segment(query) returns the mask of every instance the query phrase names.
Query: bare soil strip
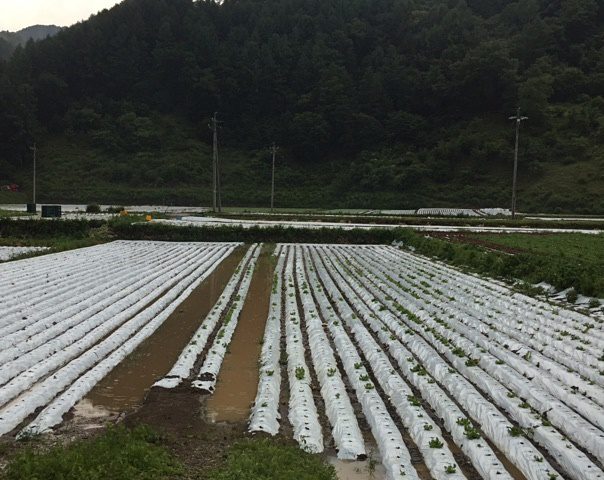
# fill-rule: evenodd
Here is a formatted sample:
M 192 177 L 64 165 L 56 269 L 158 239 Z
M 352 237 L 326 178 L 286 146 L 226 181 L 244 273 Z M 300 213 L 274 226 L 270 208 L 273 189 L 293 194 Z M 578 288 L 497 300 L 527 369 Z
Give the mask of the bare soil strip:
M 162 325 L 157 331 L 137 348 L 135 352 L 118 365 L 112 372 L 96 385 L 86 398 L 94 405 L 114 412 L 124 412 L 140 406 L 153 383 L 168 372 L 203 320 L 216 302 L 243 256 L 246 249 L 242 247 L 235 250 L 231 255 L 218 265 L 214 272 L 196 289 L 192 293 Z
M 241 312 L 237 327 L 229 348 L 230 353 L 225 357 L 218 379 L 215 392 L 207 401 L 207 413 L 209 421 L 218 422 L 241 422 L 247 420 L 256 395 L 259 378 L 258 364 L 261 350 L 261 343 L 269 310 L 270 295 L 272 287 L 275 264 L 272 254 L 273 246 L 265 245 L 256 265 L 248 293 Z

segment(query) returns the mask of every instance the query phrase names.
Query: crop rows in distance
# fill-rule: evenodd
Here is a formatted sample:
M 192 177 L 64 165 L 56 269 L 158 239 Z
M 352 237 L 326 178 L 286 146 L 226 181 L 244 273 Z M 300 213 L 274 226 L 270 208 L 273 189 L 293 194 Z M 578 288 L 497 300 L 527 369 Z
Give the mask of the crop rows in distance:
M 275 435 L 281 430 L 293 436 L 306 451 L 320 452 L 333 445 L 342 459 L 362 458 L 367 452 L 367 439 L 376 444 L 389 479 L 437 478 L 461 478 L 553 480 L 558 479 L 604 479 L 604 331 L 596 319 L 555 307 L 514 292 L 501 285 L 389 246 L 283 245 L 276 247 L 277 263 L 261 356 L 259 387 L 249 426 L 250 431 Z M 279 418 L 279 403 L 287 403 L 287 418 Z M 370 435 L 364 435 L 360 425 L 369 425 Z
M 99 246 L 44 256 L 0 265 L 0 436 L 13 431 L 35 412 L 41 410 L 20 434 L 43 432 L 62 422 L 63 416 L 97 383 L 158 328 L 178 306 L 237 247 L 236 243 L 183 243 L 118 241 Z

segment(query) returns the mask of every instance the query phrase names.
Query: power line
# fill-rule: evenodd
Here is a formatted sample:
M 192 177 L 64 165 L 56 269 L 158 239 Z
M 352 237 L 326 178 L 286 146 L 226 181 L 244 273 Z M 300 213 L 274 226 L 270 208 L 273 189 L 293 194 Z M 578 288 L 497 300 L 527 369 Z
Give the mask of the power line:
M 33 203 L 35 206 L 36 202 L 36 172 L 37 150 L 37 145 L 38 144 L 34 143 L 34 146 L 29 148 L 33 151 Z
M 521 116 L 520 111 L 520 107 L 518 107 L 516 116 L 510 116 L 508 120 L 514 120 L 516 123 L 515 153 L 514 156 L 513 180 L 512 189 L 512 204 L 511 208 L 512 214 L 512 219 L 515 219 L 516 209 L 516 196 L 517 176 L 518 158 L 519 140 L 520 126 L 521 122 L 529 118 L 525 116 Z

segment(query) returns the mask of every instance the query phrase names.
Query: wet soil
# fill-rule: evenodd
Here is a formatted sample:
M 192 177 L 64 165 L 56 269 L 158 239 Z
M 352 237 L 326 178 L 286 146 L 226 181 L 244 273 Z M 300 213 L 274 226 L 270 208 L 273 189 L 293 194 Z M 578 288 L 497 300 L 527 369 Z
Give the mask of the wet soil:
M 348 460 L 339 460 L 335 455 L 328 455 L 327 460 L 329 464 L 333 465 L 336 470 L 338 480 L 387 480 L 387 474 L 385 468 L 383 467 L 381 457 L 377 446 L 374 442 L 372 438 L 367 437 L 365 440 L 367 455 L 367 459 L 354 461 Z
M 214 394 L 207 401 L 207 410 L 208 420 L 212 422 L 244 422 L 248 419 L 251 407 L 256 397 L 259 378 L 259 362 L 266 321 L 268 317 L 271 291 L 276 260 L 271 255 L 274 247 L 265 245 L 258 259 L 253 275 L 249 290 L 240 315 L 237 326 L 229 347 L 229 352 L 225 358 L 219 375 Z
M 143 406 L 125 418 L 124 423 L 130 427 L 142 424 L 148 425 L 163 436 L 163 444 L 188 467 L 189 478 L 207 478 L 202 474 L 221 465 L 225 458 L 229 447 L 237 441 L 246 436 L 246 422 L 213 424 L 205 422 L 206 412 L 206 397 L 191 389 L 185 388 L 171 389 L 152 389 L 147 396 Z
M 218 299 L 244 254 L 246 249 L 242 247 L 237 249 L 217 266 L 213 273 L 196 288 L 190 295 L 157 330 L 154 334 L 142 343 L 133 353 L 117 366 L 100 382 L 94 387 L 85 400 L 97 408 L 101 408 L 113 412 L 125 412 L 142 405 L 145 396 L 153 384 L 168 372 L 205 317 Z

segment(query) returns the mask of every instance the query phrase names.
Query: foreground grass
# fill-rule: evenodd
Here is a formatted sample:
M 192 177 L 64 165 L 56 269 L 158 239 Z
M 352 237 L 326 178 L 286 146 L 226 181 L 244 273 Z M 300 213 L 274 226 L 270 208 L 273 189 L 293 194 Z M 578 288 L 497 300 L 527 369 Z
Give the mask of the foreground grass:
M 337 480 L 335 469 L 326 463 L 320 457 L 303 452 L 297 446 L 287 446 L 279 445 L 275 441 L 267 439 L 261 440 L 247 440 L 236 443 L 230 450 L 224 466 L 210 473 L 207 480 L 283 480 L 287 479 L 304 480 Z
M 38 453 L 31 447 L 20 453 L 11 460 L 4 472 L 0 477 L 5 480 L 22 480 L 26 479 L 37 480 L 147 480 L 176 478 L 182 474 L 184 469 L 160 444 L 160 438 L 149 429 L 141 426 L 131 430 L 120 427 L 112 427 L 100 436 L 93 439 L 77 441 L 66 447 L 56 447 L 46 452 Z
M 139 426 L 131 430 L 119 426 L 108 428 L 103 434 L 91 439 L 79 440 L 66 446 L 59 446 L 45 451 L 35 442 L 14 456 L 0 475 L 1 480 L 163 480 L 183 478 L 205 480 L 337 480 L 335 469 L 326 463 L 321 456 L 305 453 L 296 446 L 283 445 L 272 439 L 242 439 L 231 446 L 223 465 L 205 475 L 194 474 L 187 464 L 189 458 L 177 459 L 170 451 L 170 444 L 168 440 L 159 436 L 146 426 Z

